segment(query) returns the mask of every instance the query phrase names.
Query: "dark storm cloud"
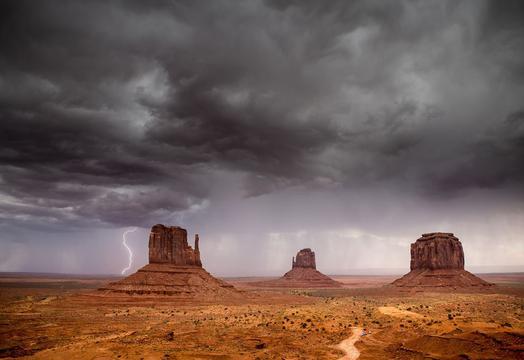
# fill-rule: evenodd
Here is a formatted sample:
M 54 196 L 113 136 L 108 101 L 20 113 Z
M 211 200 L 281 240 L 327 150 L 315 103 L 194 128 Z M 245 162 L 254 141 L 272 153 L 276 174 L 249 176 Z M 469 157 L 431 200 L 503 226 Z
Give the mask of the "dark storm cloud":
M 426 192 L 444 193 L 470 187 L 499 185 L 507 179 L 520 180 L 523 172 L 517 170 L 522 149 L 504 129 L 504 119 L 511 108 L 487 116 L 480 123 L 469 114 L 463 119 L 447 110 L 447 104 L 414 97 L 398 101 L 397 91 L 403 95 L 405 84 L 396 84 L 402 76 L 402 63 L 410 56 L 421 58 L 414 61 L 413 72 L 423 77 L 426 70 L 443 69 L 450 63 L 461 60 L 463 49 L 448 45 L 445 32 L 451 29 L 450 36 L 458 38 L 457 45 L 474 52 L 468 55 L 476 72 L 464 74 L 466 83 L 490 67 L 505 67 L 506 58 L 498 56 L 508 50 L 505 42 L 484 44 L 482 22 L 490 16 L 491 5 L 470 3 L 463 6 L 451 3 L 430 5 L 419 3 L 346 3 L 272 2 L 277 12 L 259 8 L 255 18 L 250 8 L 230 9 L 226 3 L 225 20 L 212 22 L 219 16 L 215 9 L 204 11 L 205 16 L 190 10 L 191 45 L 178 51 L 182 55 L 165 62 L 173 89 L 172 104 L 158 111 L 150 126 L 148 135 L 156 141 L 192 148 L 214 162 L 248 171 L 256 175 L 248 186 L 255 194 L 283 185 L 308 182 L 320 177 L 350 185 L 356 182 L 412 175 L 406 186 L 421 185 Z M 361 114 L 351 113 L 355 100 L 339 96 L 348 88 L 354 88 L 358 94 L 377 93 L 376 100 Z M 359 35 L 363 36 L 360 45 L 346 47 L 341 45 L 346 35 Z M 511 28 L 508 40 L 522 39 L 522 29 Z M 442 46 L 434 58 L 423 56 L 434 47 Z M 502 77 L 492 79 L 486 76 L 486 86 L 492 81 L 507 81 Z M 490 137 L 494 127 L 500 127 L 497 137 Z M 451 79 L 441 90 L 455 86 Z M 488 35 L 497 38 L 497 27 Z M 521 84 L 511 90 L 522 93 Z M 498 21 L 504 21 L 504 15 L 498 14 Z M 249 25 L 244 22 L 246 18 L 253 20 Z M 427 171 L 428 163 L 435 172 Z
M 243 175 L 245 194 L 254 196 L 293 186 L 350 188 L 389 183 L 400 189 L 447 197 L 472 188 L 512 186 L 522 192 L 524 150 L 522 116 L 524 92 L 522 6 L 517 2 L 374 2 L 260 1 L 88 2 L 2 2 L 0 29 L 0 115 L 1 217 L 5 223 L 24 222 L 80 225 L 92 222 L 145 225 L 204 204 L 222 171 Z
M 521 191 L 521 182 L 524 180 L 522 166 L 524 159 L 524 114 L 520 111 L 508 115 L 507 119 L 499 126 L 488 130 L 477 140 L 464 147 L 464 154 L 458 154 L 461 158 L 461 165 L 440 174 L 433 174 L 433 182 L 440 192 L 449 192 L 453 193 L 471 187 L 490 188 L 504 186 L 509 182 L 513 183 L 518 182 Z

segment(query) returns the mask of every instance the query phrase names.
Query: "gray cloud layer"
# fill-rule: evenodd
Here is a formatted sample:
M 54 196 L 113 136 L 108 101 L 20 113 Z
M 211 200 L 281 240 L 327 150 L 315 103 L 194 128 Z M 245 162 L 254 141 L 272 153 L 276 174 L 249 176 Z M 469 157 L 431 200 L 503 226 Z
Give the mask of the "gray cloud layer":
M 426 201 L 437 198 L 455 199 L 480 189 L 510 195 L 513 210 L 523 198 L 524 162 L 524 7 L 521 1 L 441 1 L 437 2 L 411 1 L 212 1 L 103 2 L 99 1 L 8 1 L 0 4 L 0 225 L 6 230 L 33 228 L 53 232 L 90 227 L 149 226 L 153 223 L 180 219 L 227 200 L 223 194 L 233 181 L 240 196 L 230 196 L 231 203 L 293 190 L 307 197 L 311 191 L 334 191 L 340 194 L 385 191 Z

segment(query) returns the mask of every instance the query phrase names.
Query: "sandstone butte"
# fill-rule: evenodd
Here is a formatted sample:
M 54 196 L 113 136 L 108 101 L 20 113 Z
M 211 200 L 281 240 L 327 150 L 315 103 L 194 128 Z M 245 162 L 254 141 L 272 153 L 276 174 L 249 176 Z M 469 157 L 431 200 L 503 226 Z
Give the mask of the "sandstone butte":
M 436 232 L 424 234 L 411 245 L 411 253 L 410 272 L 402 277 L 394 281 L 392 285 L 399 287 L 481 287 L 493 285 L 464 270 L 464 254 L 461 242 L 453 233 L 448 233 Z
M 231 285 L 210 275 L 202 266 L 199 248 L 199 237 L 195 234 L 195 246 L 194 250 L 188 243 L 186 230 L 177 226 L 165 226 L 160 223 L 152 227 L 149 238 L 149 263 L 130 276 L 115 282 L 109 283 L 106 287 L 99 289 L 98 294 L 112 296 L 117 294 L 143 296 L 152 295 L 156 296 L 161 295 L 180 298 L 197 298 L 211 299 L 239 295 L 238 291 Z
M 292 269 L 286 273 L 281 278 L 274 280 L 262 281 L 250 284 L 262 287 L 285 288 L 337 288 L 342 286 L 342 283 L 336 281 L 316 270 L 316 265 L 315 254 L 311 249 L 307 248 L 299 251 L 296 256 L 292 258 Z

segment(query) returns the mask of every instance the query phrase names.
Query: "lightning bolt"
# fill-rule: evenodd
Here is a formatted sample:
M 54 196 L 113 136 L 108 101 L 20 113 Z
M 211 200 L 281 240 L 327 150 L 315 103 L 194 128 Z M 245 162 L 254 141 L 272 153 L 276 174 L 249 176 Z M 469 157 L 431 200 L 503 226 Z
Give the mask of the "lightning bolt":
M 133 259 L 133 253 L 131 249 L 127 244 L 127 240 L 126 235 L 129 233 L 136 231 L 137 229 L 135 226 L 134 228 L 126 230 L 123 234 L 122 236 L 123 240 L 123 242 L 122 242 L 124 246 L 127 250 L 129 254 L 129 263 L 127 267 L 123 269 L 121 273 L 122 275 L 131 268 Z

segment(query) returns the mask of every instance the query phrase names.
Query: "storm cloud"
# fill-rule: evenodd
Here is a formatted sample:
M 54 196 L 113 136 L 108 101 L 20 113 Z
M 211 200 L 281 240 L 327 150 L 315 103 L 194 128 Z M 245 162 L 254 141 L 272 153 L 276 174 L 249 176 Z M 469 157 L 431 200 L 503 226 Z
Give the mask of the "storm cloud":
M 2 1 L 0 15 L 0 226 L 5 257 L 0 257 L 2 270 L 23 270 L 29 260 L 7 262 L 16 247 L 57 238 L 50 247 L 93 241 L 93 254 L 105 245 L 89 238 L 85 231 L 112 233 L 125 226 L 147 227 L 162 221 L 202 229 L 210 237 L 209 261 L 217 271 L 236 273 L 244 265 L 225 270 L 218 258 L 255 247 L 266 250 L 276 239 L 288 245 L 299 239 L 321 249 L 331 237 L 362 253 L 368 248 L 387 254 L 392 243 L 414 241 L 421 231 L 460 229 L 473 243 L 489 245 L 488 232 L 500 233 L 504 246 L 522 246 L 524 183 L 524 5 L 519 1 L 328 1 L 111 1 Z M 71 265 L 66 271 L 98 271 L 96 267 Z M 351 269 L 347 265 L 338 268 L 327 261 L 333 272 Z M 485 218 L 506 218 L 486 226 Z M 110 265 L 100 264 L 104 272 L 116 271 Z M 383 258 L 372 265 L 392 266 Z M 395 225 L 383 219 L 394 215 Z M 522 265 L 522 256 L 511 265 Z M 494 265 L 505 264 L 501 256 Z M 43 261 L 38 269 L 49 269 Z M 466 230 L 478 225 L 481 231 Z M 478 266 L 486 263 L 477 256 Z

